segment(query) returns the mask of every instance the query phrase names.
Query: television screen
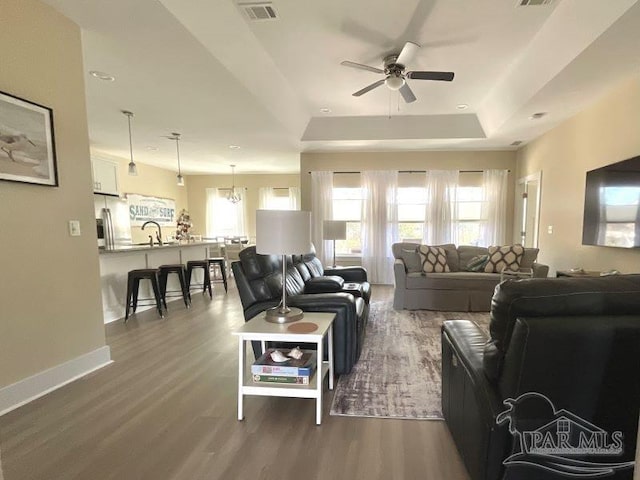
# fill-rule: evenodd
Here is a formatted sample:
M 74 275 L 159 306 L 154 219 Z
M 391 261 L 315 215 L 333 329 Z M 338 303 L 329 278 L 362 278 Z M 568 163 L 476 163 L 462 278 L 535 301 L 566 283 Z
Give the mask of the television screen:
M 585 201 L 583 224 L 583 245 L 592 245 L 628 248 L 640 247 L 640 156 L 587 172 L 586 180 Z

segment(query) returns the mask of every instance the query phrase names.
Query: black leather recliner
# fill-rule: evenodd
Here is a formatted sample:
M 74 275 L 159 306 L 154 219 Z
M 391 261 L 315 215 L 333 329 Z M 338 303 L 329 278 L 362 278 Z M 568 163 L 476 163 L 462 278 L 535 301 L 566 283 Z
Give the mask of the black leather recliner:
M 359 357 L 364 339 L 364 335 L 368 318 L 371 289 L 366 272 L 362 267 L 350 267 L 335 269 L 325 269 L 314 253 L 302 256 L 287 256 L 287 305 L 298 307 L 307 312 L 328 312 L 337 314 L 334 321 L 334 368 L 336 374 L 349 373 Z M 282 294 L 282 257 L 274 255 L 261 255 L 256 253 L 255 245 L 240 251 L 239 261 L 232 263 L 232 268 L 242 304 L 246 321 L 260 313 L 279 304 Z M 259 344 L 253 343 L 254 353 L 259 354 Z
M 563 469 L 574 473 L 594 469 L 593 463 L 631 463 L 635 458 L 640 400 L 640 275 L 621 275 L 608 277 L 508 280 L 497 286 L 492 301 L 489 340 L 470 320 L 445 321 L 442 331 L 442 406 L 445 419 L 472 480 L 529 480 L 566 479 Z M 533 458 L 536 465 L 526 464 L 518 457 L 506 467 L 503 463 L 509 456 L 523 451 L 532 437 L 521 433 L 552 428 L 559 415 L 569 419 L 564 428 L 589 428 L 594 425 L 610 434 L 617 431 L 623 434 L 623 450 L 621 455 L 576 455 L 565 464 L 546 454 L 531 457 L 530 452 L 523 458 L 528 462 Z M 633 468 L 614 468 L 611 479 L 632 479 Z M 552 403 L 552 407 L 537 394 L 543 394 Z

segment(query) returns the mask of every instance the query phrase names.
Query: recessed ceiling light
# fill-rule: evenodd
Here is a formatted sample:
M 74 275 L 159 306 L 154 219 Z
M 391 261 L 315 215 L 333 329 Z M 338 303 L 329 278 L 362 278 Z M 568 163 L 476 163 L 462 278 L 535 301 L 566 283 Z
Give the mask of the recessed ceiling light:
M 241 147 L 237 145 L 229 145 L 229 148 L 232 149 L 240 149 Z
M 468 108 L 470 106 L 467 104 L 459 104 L 455 107 L 459 110 L 464 110 Z
M 331 109 L 324 107 L 320 109 L 320 112 L 323 113 L 331 113 Z
M 152 146 L 148 146 L 147 145 L 146 150 L 151 151 L 157 151 L 158 149 L 158 147 Z
M 89 74 L 94 77 L 104 81 L 114 82 L 115 78 L 114 76 L 105 72 L 98 71 L 92 70 L 93 71 L 89 71 Z
M 547 115 L 547 112 L 538 112 L 533 114 L 528 118 L 531 120 L 539 119 Z

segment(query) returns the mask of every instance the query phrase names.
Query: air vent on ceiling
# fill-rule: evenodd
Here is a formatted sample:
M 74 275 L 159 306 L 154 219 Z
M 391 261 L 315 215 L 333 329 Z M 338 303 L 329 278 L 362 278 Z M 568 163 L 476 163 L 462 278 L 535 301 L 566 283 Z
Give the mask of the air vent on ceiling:
M 245 13 L 249 19 L 249 20 L 256 21 L 273 20 L 277 19 L 277 15 L 272 3 L 270 2 L 263 2 L 259 3 L 240 3 L 239 6 Z
M 522 144 L 523 142 L 519 140 L 515 141 L 514 141 L 509 145 L 514 146 L 518 146 Z
M 553 2 L 553 0 L 517 0 L 517 6 L 536 6 L 547 5 Z

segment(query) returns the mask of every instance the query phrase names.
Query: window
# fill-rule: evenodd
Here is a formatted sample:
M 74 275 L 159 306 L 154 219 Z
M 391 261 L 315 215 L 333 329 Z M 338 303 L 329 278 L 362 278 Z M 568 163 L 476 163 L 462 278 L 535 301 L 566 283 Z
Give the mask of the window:
M 336 248 L 336 255 L 347 255 L 360 254 L 362 246 L 361 227 L 362 193 L 361 188 L 333 188 L 333 220 L 342 220 L 347 221 L 347 236 L 346 240 L 338 240 L 335 242 Z
M 245 236 L 246 232 L 245 224 L 246 212 L 245 214 L 246 202 L 244 199 L 235 204 L 226 199 L 229 189 L 222 189 L 212 188 L 207 190 L 207 204 L 206 208 L 207 222 L 207 237 L 222 237 Z
M 398 190 L 398 224 L 399 238 L 401 242 L 407 242 L 422 243 L 424 226 L 426 198 L 426 190 L 422 187 L 400 187 Z
M 479 245 L 481 241 L 481 232 L 482 224 L 484 220 L 482 216 L 483 194 L 482 187 L 478 186 L 458 186 L 457 193 L 454 218 L 457 225 L 457 236 L 459 245 Z
M 259 209 L 280 210 L 295 210 L 299 209 L 300 200 L 299 199 L 299 188 L 295 187 L 284 188 L 262 187 L 259 190 Z

